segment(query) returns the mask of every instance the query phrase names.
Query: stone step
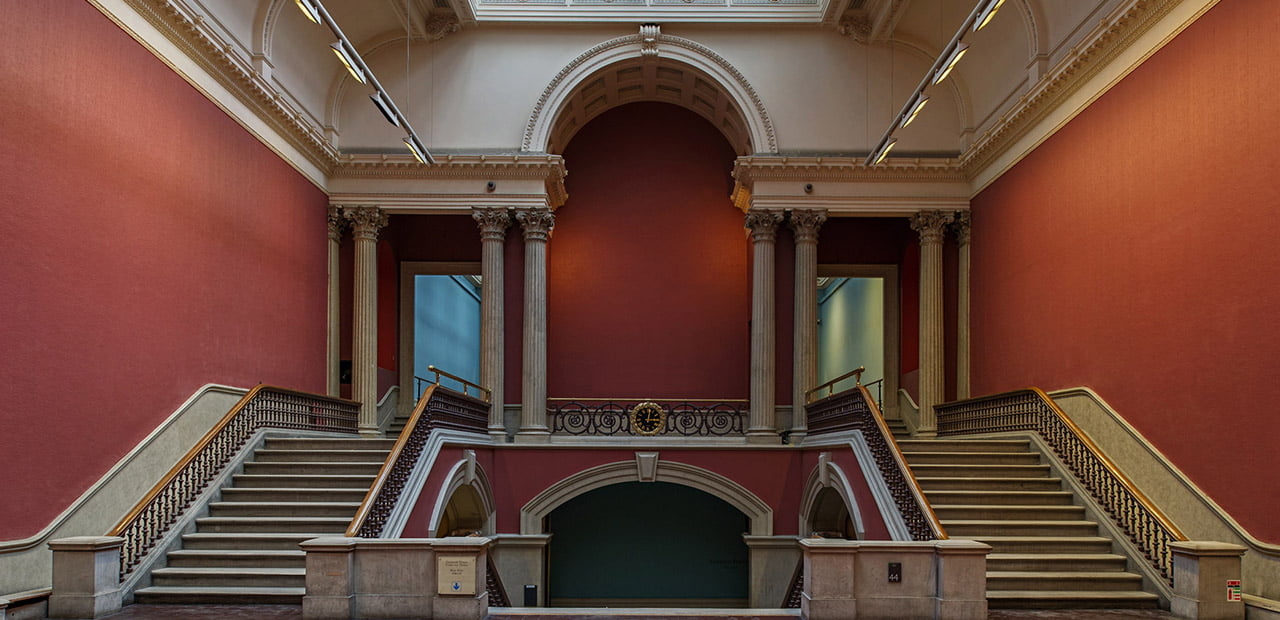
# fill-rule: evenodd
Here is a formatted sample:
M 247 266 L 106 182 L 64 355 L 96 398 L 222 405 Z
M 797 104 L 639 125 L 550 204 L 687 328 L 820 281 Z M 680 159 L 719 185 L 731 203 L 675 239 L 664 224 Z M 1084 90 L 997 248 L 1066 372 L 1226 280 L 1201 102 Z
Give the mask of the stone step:
M 1021 453 L 1030 452 L 1030 440 L 1006 439 L 985 439 L 963 440 L 935 439 L 913 439 L 898 442 L 899 446 L 903 453 L 928 452 L 1000 452 Z
M 199 587 L 195 586 L 175 587 L 164 587 L 152 586 L 134 591 L 135 603 L 144 604 L 233 604 L 237 605 L 250 604 L 300 605 L 305 594 L 305 587 Z
M 1062 491 L 1062 478 L 1028 477 L 967 477 L 963 478 L 955 477 L 935 477 L 927 475 L 919 475 L 918 468 L 912 468 L 921 487 L 924 491 L 943 490 L 976 491 Z
M 953 538 L 971 538 L 975 536 L 990 535 L 1021 536 L 1096 536 L 1098 531 L 1097 523 L 1084 520 L 1064 520 L 1060 521 L 1048 520 L 951 520 L 941 519 L 940 521 L 948 535 Z
M 1159 607 L 1159 599 L 1155 594 L 1139 591 L 1001 591 L 987 590 L 988 607 L 992 609 L 1154 609 Z
M 310 517 L 340 517 L 345 516 L 348 520 L 353 517 L 360 506 L 360 502 L 266 502 L 262 501 L 246 502 L 229 502 L 224 501 L 209 503 L 209 515 L 213 517 L 256 517 L 260 516 L 277 517 L 303 516 Z
M 926 490 L 925 494 L 930 504 L 936 508 L 943 505 L 966 505 L 983 504 L 995 506 L 1015 505 L 1024 506 L 1069 505 L 1074 502 L 1072 493 L 1064 491 L 1028 491 Z
M 326 535 L 344 532 L 351 521 L 351 517 L 204 517 L 196 519 L 198 533 L 267 533 L 320 532 Z
M 367 493 L 367 489 L 358 487 L 350 488 L 329 488 L 321 487 L 313 488 L 301 487 L 297 488 L 279 487 L 245 488 L 227 487 L 221 491 L 221 500 L 228 502 L 351 502 L 362 503 Z
M 1095 572 L 1121 572 L 1126 570 L 1127 562 L 1125 556 L 1108 553 L 1063 553 L 1059 554 L 1041 553 L 992 553 L 987 556 L 987 570 L 1000 572 L 1017 571 L 1045 571 L 1068 572 L 1076 571 Z
M 211 587 L 255 587 L 290 588 L 305 587 L 305 567 L 289 568 L 267 568 L 263 567 L 241 568 L 212 567 L 157 568 L 151 572 L 152 585 L 162 587 L 183 587 L 188 586 Z
M 299 544 L 307 540 L 323 536 L 331 536 L 332 532 L 301 532 L 233 533 L 197 532 L 182 535 L 183 548 L 187 550 L 299 550 Z
M 1011 505 L 965 505 L 933 504 L 933 509 L 939 519 L 969 521 L 985 520 L 1000 521 L 1033 521 L 1037 520 L 1056 521 L 1070 521 L 1083 520 L 1085 516 L 1084 507 L 1072 505 L 1035 505 L 1031 506 Z
M 1112 552 L 1112 541 L 1104 537 L 1100 537 L 1095 534 L 1080 536 L 1033 536 L 993 535 L 974 534 L 966 537 L 992 546 L 992 554 L 1106 554 Z
M 324 489 L 335 488 L 358 489 L 366 493 L 376 478 L 377 470 L 370 473 L 344 474 L 320 474 L 282 473 L 261 474 L 247 473 L 234 475 L 232 483 L 236 489 L 278 489 L 282 488 L 309 489 Z M 246 469 L 252 463 L 246 463 Z
M 657 612 L 651 608 L 562 608 L 491 608 L 486 620 L 520 620 L 526 618 L 535 618 L 539 620 L 647 620 L 662 619 L 685 620 L 760 620 L 776 618 L 800 618 L 800 609 L 751 609 L 743 608 L 725 609 L 703 608 L 664 608 Z
M 918 452 L 904 453 L 907 462 L 912 466 L 931 464 L 972 465 L 1040 465 L 1040 459 L 1038 454 L 1026 452 L 982 452 L 976 451 L 954 452 L 922 451 Z
M 395 442 L 393 439 L 373 438 L 361 438 L 352 437 L 348 438 L 267 438 L 263 447 L 267 449 L 302 450 L 376 450 L 389 452 L 393 447 Z
M 1033 478 L 1040 477 L 1047 478 L 1050 472 L 1049 465 L 1035 465 L 1031 464 L 1019 465 L 977 464 L 912 464 L 911 468 L 918 477 L 936 478 L 940 477 L 959 478 Z
M 286 475 L 295 474 L 318 475 L 365 475 L 376 476 L 381 469 L 383 462 L 280 462 L 245 462 L 242 474 L 259 475 Z
M 384 450 L 318 450 L 296 449 L 281 450 L 267 449 L 257 449 L 254 454 L 254 463 L 374 463 L 381 465 L 385 460 L 390 451 Z
M 305 553 L 297 548 L 293 549 L 262 549 L 258 550 L 240 549 L 181 549 L 172 551 L 167 554 L 169 567 L 174 568 L 203 567 L 216 567 L 305 568 Z
M 1140 590 L 1142 579 L 1139 575 L 1127 572 L 1047 571 L 987 571 L 987 590 L 1084 591 L 1100 590 L 1109 591 Z

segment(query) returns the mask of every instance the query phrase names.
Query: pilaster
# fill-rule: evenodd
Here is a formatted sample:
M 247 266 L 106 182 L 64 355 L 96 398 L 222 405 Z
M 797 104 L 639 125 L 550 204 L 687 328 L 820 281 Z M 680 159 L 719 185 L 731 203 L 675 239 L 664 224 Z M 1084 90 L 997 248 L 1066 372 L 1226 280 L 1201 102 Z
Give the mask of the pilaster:
M 817 275 L 817 247 L 819 230 L 827 218 L 826 210 L 797 210 L 791 212 L 790 223 L 794 232 L 795 246 L 795 258 L 793 356 L 793 423 L 791 433 L 791 443 L 800 443 L 807 432 L 807 419 L 805 411 L 805 394 L 816 386 L 817 368 Z
M 957 328 L 956 395 L 957 399 L 965 399 L 970 397 L 970 267 L 971 211 L 958 211 L 952 225 L 958 244 L 957 318 Z
M 495 441 L 505 442 L 504 405 L 504 248 L 507 230 L 511 220 L 506 208 L 473 209 L 472 215 L 480 229 L 482 245 L 482 271 L 480 384 L 490 391 L 490 411 L 488 429 Z
M 326 393 L 330 396 L 337 397 L 340 393 L 340 264 L 340 243 L 344 221 L 340 206 L 329 206 L 327 220 L 328 227 L 327 298 L 327 309 L 326 378 Z
M 378 436 L 377 411 L 377 242 L 379 231 L 389 223 L 386 213 L 376 207 L 343 208 L 343 215 L 351 224 L 355 248 L 354 257 L 352 373 L 352 399 L 361 403 L 359 422 L 360 435 Z
M 745 227 L 751 231 L 753 264 L 752 295 L 750 404 L 749 425 L 746 438 L 749 443 L 773 444 L 779 442 L 775 419 L 775 339 L 776 306 L 775 301 L 775 256 L 776 232 L 784 214 L 778 210 L 751 209 L 745 217 Z
M 548 441 L 550 433 L 546 423 L 546 358 L 547 336 L 546 330 L 547 280 L 547 244 L 554 225 L 554 216 L 550 210 L 518 210 L 515 216 L 523 231 L 525 245 L 523 341 L 523 366 L 521 422 L 516 438 L 517 442 L 543 443 Z
M 944 400 L 945 380 L 943 290 L 943 268 L 942 245 L 945 228 L 954 218 L 954 213 L 932 210 L 919 212 L 911 218 L 911 228 L 919 233 L 920 246 L 919 343 L 919 396 L 920 420 L 916 435 L 927 436 L 936 436 L 936 414 L 933 407 Z

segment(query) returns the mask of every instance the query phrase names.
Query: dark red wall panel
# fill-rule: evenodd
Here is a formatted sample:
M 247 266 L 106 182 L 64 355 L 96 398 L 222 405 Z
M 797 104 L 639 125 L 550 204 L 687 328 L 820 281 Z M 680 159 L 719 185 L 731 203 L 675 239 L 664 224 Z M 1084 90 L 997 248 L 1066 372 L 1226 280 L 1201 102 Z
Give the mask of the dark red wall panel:
M 315 391 L 324 390 L 327 197 L 87 2 L 4 2 L 0 10 L 7 37 L 0 62 L 0 203 L 9 213 L 0 231 L 0 313 L 5 323 L 0 333 L 0 429 L 5 447 L 0 452 L 0 540 L 37 533 L 205 382 L 247 386 L 262 382 Z
M 743 214 L 729 203 L 733 151 L 717 130 L 694 113 L 667 104 L 645 103 L 618 107 L 598 117 L 576 134 L 566 150 L 568 201 L 559 211 L 549 253 L 548 356 L 548 392 L 551 397 L 643 396 L 668 397 L 745 398 L 748 390 L 750 297 L 745 282 Z
M 975 395 L 1034 385 L 1049 389 L 1085 385 L 1093 388 L 1254 535 L 1280 543 L 1280 478 L 1274 475 L 1275 438 L 1280 429 L 1272 404 L 1280 401 L 1280 331 L 1275 326 L 1280 313 L 1280 253 L 1276 252 L 1280 157 L 1280 105 L 1269 77 L 1280 59 L 1275 33 L 1280 30 L 1280 4 L 1269 0 L 1221 2 L 973 200 L 973 376 Z

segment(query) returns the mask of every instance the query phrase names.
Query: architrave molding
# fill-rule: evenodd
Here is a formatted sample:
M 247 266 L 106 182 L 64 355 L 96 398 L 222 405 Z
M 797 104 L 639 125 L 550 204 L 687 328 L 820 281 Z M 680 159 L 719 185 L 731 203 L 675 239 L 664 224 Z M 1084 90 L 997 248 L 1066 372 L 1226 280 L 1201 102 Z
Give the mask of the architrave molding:
M 437 163 L 429 166 L 420 165 L 409 155 L 347 155 L 330 176 L 331 202 L 346 205 L 377 205 L 392 213 L 469 211 L 484 208 L 556 209 L 568 199 L 564 181 L 567 171 L 562 156 L 549 154 L 459 155 L 437 155 Z M 494 182 L 494 189 L 489 189 L 488 182 Z
M 922 159 L 895 161 L 887 165 L 867 167 L 861 158 L 816 156 L 777 156 L 753 155 L 736 159 L 733 173 L 736 183 L 730 200 L 740 209 L 826 209 L 831 216 L 849 215 L 870 216 L 908 216 L 924 208 L 944 210 L 964 210 L 969 208 L 970 185 L 956 161 L 949 159 L 928 160 Z

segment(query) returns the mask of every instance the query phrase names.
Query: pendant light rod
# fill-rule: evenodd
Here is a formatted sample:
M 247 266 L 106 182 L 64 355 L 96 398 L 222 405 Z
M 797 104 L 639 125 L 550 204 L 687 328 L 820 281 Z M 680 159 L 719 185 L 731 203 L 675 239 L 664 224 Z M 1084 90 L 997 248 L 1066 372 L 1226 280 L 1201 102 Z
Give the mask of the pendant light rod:
M 1003 0 L 981 0 L 964 21 L 948 44 L 944 47 L 934 63 L 926 73 L 917 87 L 908 97 L 906 103 L 893 119 L 884 133 L 864 161 L 865 166 L 873 166 L 883 161 L 885 152 L 890 146 L 893 134 L 900 126 L 911 111 L 918 98 L 922 96 L 925 90 L 931 83 L 935 75 L 945 68 L 944 65 L 954 56 L 961 45 L 961 40 L 975 24 L 980 16 L 985 16 L 988 22 L 995 10 Z
M 299 7 L 310 20 L 314 14 L 319 17 L 322 24 L 326 26 L 338 37 L 341 46 L 345 46 L 347 52 L 356 69 L 366 77 L 370 85 L 381 95 L 378 107 L 385 115 L 389 112 L 399 126 L 407 132 L 406 142 L 415 158 L 425 164 L 434 164 L 435 160 L 425 148 L 424 143 L 393 101 L 389 93 L 385 90 L 333 18 L 325 8 L 320 0 L 295 0 Z

